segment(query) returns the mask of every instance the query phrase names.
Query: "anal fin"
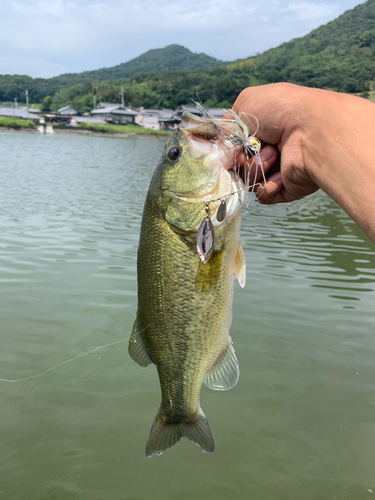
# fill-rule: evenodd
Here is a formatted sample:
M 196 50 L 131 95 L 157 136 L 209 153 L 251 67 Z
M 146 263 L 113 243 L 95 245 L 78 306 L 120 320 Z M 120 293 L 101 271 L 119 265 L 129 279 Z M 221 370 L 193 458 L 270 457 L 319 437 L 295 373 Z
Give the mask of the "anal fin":
M 212 367 L 206 374 L 204 380 L 205 385 L 210 388 L 216 390 L 227 390 L 235 386 L 239 378 L 239 366 L 230 337 L 226 346 Z
M 140 366 L 145 367 L 152 363 L 152 360 L 147 350 L 142 337 L 141 332 L 138 327 L 138 319 L 136 319 L 133 328 L 129 342 L 128 350 L 129 354 L 134 361 L 137 362 Z

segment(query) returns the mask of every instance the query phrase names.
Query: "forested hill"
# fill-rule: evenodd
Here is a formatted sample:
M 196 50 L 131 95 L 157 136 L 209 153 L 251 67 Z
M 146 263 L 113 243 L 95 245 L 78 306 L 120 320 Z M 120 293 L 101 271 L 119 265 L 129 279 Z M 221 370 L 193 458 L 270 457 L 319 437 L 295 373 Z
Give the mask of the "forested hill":
M 370 0 L 350 10 L 331 22 L 318 28 L 302 38 L 295 39 L 278 47 L 257 56 L 233 65 L 233 67 L 249 64 L 255 65 L 258 71 L 256 73 L 260 81 L 270 83 L 280 81 L 290 81 L 309 86 L 329 88 L 341 91 L 352 92 L 360 92 L 368 89 L 369 83 L 375 79 L 375 0 Z
M 24 89 L 29 88 L 29 95 L 33 102 L 40 102 L 48 95 L 46 108 L 53 110 L 66 105 L 72 105 L 81 113 L 92 109 L 94 94 L 97 101 L 118 102 L 120 87 L 124 85 L 126 105 L 150 107 L 175 107 L 189 102 L 196 97 L 196 89 L 198 85 L 200 98 L 206 106 L 230 107 L 238 94 L 245 86 L 282 81 L 288 81 L 304 85 L 366 95 L 367 90 L 375 90 L 375 0 L 368 0 L 328 24 L 320 27 L 304 37 L 296 39 L 256 56 L 226 64 L 202 54 L 193 54 L 189 50 L 177 45 L 150 51 L 128 62 L 115 67 L 84 73 L 63 75 L 49 79 L 33 79 L 23 76 L 0 76 L 0 101 L 11 100 L 15 97 L 24 102 Z
M 174 44 L 163 48 L 150 50 L 143 54 L 125 63 L 112 67 L 78 73 L 70 73 L 47 79 L 38 78 L 34 79 L 24 75 L 0 75 L 0 101 L 10 101 L 15 97 L 24 102 L 25 88 L 28 88 L 30 98 L 35 102 L 41 102 L 45 96 L 54 94 L 61 89 L 81 83 L 130 78 L 136 75 L 152 72 L 184 70 L 190 71 L 198 69 L 209 69 L 225 63 L 203 53 L 194 53 L 180 45 Z
M 153 49 L 127 62 L 111 68 L 88 72 L 94 76 L 96 80 L 103 80 L 123 78 L 128 78 L 149 72 L 160 71 L 168 71 L 185 70 L 189 71 L 197 69 L 208 69 L 216 66 L 226 64 L 222 61 L 218 60 L 203 53 L 194 53 L 180 45 L 174 44 L 161 49 Z

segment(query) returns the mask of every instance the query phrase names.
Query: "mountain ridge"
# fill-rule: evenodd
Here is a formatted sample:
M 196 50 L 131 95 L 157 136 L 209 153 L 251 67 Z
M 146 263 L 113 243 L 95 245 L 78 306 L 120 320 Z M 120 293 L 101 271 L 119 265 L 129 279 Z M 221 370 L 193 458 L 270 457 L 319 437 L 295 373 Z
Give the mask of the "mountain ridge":
M 183 46 L 176 44 L 172 44 L 162 48 L 152 49 L 126 62 L 110 67 L 76 73 L 66 73 L 50 78 L 33 78 L 27 75 L 0 75 L 0 102 L 12 100 L 15 96 L 11 96 L 9 90 L 8 86 L 10 82 L 14 82 L 18 85 L 29 85 L 29 97 L 37 101 L 39 97 L 44 98 L 46 94 L 46 87 L 51 88 L 54 93 L 65 87 L 88 82 L 92 82 L 130 78 L 138 75 L 152 72 L 169 71 L 193 71 L 199 69 L 210 69 L 216 66 L 228 64 L 226 62 L 218 60 L 203 53 L 195 53 Z M 33 87 L 38 86 L 41 91 L 37 92 Z M 22 95 L 18 95 L 18 98 L 24 99 Z

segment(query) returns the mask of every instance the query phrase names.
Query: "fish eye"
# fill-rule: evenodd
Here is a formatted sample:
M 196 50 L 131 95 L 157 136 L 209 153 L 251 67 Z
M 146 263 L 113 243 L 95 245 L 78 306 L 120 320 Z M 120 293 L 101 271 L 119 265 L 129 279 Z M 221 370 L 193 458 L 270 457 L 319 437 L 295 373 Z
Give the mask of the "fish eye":
M 174 146 L 168 152 L 168 156 L 171 160 L 175 161 L 176 160 L 181 156 L 182 152 L 181 148 Z

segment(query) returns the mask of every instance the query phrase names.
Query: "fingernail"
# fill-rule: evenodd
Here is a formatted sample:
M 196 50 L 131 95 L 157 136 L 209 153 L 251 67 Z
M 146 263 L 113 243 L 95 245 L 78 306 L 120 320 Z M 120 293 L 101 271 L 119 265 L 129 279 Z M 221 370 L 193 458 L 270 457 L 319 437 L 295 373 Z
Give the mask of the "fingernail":
M 272 182 L 276 183 L 281 181 L 281 172 L 279 171 L 270 176 L 267 180 L 268 182 Z
M 274 149 L 270 146 L 265 146 L 264 149 L 261 150 L 260 155 L 263 162 L 265 162 L 269 160 L 273 155 L 274 157 Z

